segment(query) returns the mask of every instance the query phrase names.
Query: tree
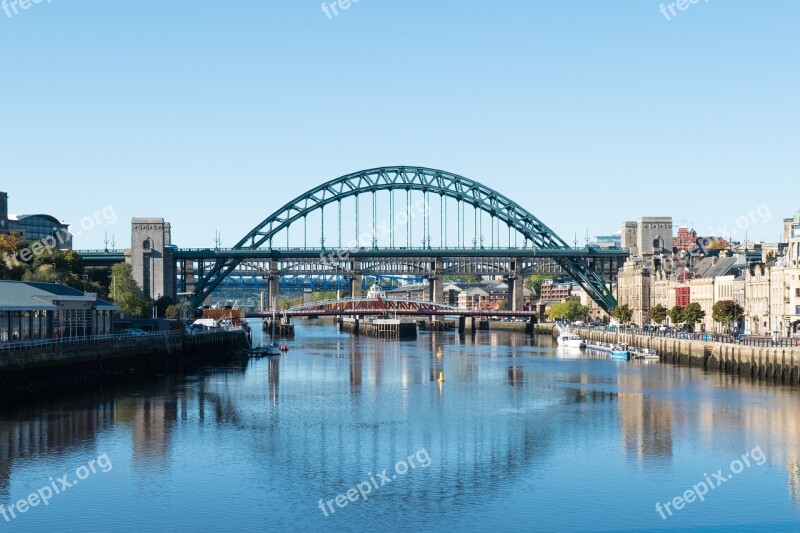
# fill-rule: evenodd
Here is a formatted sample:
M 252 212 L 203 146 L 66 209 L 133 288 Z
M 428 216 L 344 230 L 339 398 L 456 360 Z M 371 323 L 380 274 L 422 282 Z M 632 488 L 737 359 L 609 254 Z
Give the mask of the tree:
M 685 309 L 681 306 L 677 305 L 669 310 L 668 315 L 672 324 L 675 325 L 683 322 L 683 318 Z
M 2 234 L 0 237 L 0 279 L 7 280 L 21 280 L 25 272 L 25 263 L 20 260 L 17 255 L 25 246 L 24 242 L 20 236 L 16 234 Z
M 649 310 L 648 315 L 652 321 L 659 324 L 663 323 L 667 316 L 668 310 L 662 304 L 658 304 Z
M 173 319 L 181 319 L 182 304 L 172 304 L 167 307 L 164 314 L 166 318 Z
M 683 313 L 683 322 L 689 325 L 694 329 L 694 326 L 705 318 L 705 311 L 703 311 L 699 303 L 694 302 L 689 304 L 686 308 Z
M 547 317 L 552 320 L 561 320 L 572 321 L 586 316 L 588 312 L 587 308 L 580 304 L 579 300 L 572 299 L 557 303 L 548 308 L 546 312 Z
M 714 237 L 706 246 L 706 250 L 720 250 L 729 248 L 729 244 L 726 240 L 721 237 Z
M 482 276 L 474 274 L 450 274 L 442 276 L 445 282 L 458 282 L 475 283 L 479 283 L 483 280 Z
M 728 330 L 731 325 L 734 321 L 739 321 L 744 315 L 744 310 L 741 305 L 731 300 L 722 300 L 715 303 L 712 309 L 712 317 L 714 321 L 724 324 Z
M 553 279 L 553 276 L 547 275 L 533 275 L 527 277 L 524 282 L 525 287 L 531 290 L 535 293 L 537 297 L 540 295 L 541 287 L 544 281 L 548 280 Z
M 613 309 L 610 314 L 614 318 L 618 319 L 621 323 L 625 324 L 629 323 L 632 319 L 633 315 L 632 311 L 627 304 L 623 304 L 622 306 L 618 306 Z
M 127 313 L 136 316 L 148 316 L 150 309 L 150 305 L 133 278 L 131 265 L 127 263 L 118 263 L 112 267 L 111 297 L 118 307 L 120 312 Z

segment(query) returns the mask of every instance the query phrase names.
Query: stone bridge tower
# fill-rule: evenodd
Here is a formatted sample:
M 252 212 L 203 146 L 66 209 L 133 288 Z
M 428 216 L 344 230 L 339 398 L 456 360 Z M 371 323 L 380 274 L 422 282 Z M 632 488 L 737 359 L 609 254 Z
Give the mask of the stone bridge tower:
M 162 218 L 132 218 L 131 247 L 125 251 L 126 261 L 132 265 L 133 277 L 147 298 L 155 300 L 162 296 L 167 296 L 176 300 L 176 271 L 174 249 L 171 244 L 171 225 Z

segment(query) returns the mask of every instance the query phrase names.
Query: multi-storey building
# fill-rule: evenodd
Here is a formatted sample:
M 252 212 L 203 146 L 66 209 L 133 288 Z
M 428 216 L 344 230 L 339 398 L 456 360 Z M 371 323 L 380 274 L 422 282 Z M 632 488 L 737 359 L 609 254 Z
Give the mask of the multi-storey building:
M 745 270 L 744 293 L 744 301 L 745 319 L 744 332 L 755 335 L 765 335 L 771 331 L 770 306 L 770 271 L 761 263 L 752 266 Z
M 690 230 L 686 227 L 682 226 L 678 228 L 678 235 L 673 241 L 673 247 L 675 250 L 692 251 L 697 245 L 698 234 L 694 229 Z
M 17 234 L 27 243 L 47 239 L 52 241 L 58 249 L 72 249 L 72 237 L 69 231 L 69 224 L 60 221 L 51 215 L 43 214 L 27 214 L 21 215 L 8 213 L 8 196 L 6 192 L 0 192 L 0 234 Z
M 638 324 L 647 323 L 651 300 L 651 265 L 637 258 L 632 258 L 624 263 L 623 267 L 619 270 L 617 282 L 618 286 L 618 301 L 620 305 L 626 305 L 632 310 L 632 322 Z
M 546 302 L 561 301 L 572 296 L 572 283 L 568 282 L 557 282 L 553 280 L 545 280 L 542 284 L 540 290 L 540 302 Z

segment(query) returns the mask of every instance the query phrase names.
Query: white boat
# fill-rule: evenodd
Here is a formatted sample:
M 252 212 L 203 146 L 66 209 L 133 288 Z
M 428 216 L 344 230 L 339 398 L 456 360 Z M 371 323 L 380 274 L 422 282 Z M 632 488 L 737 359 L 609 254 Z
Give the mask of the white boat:
M 631 354 L 634 358 L 647 361 L 659 361 L 660 359 L 655 349 L 640 348 L 642 349 L 635 349 L 631 350 Z
M 629 360 L 631 356 L 631 352 L 626 344 L 613 344 L 602 342 L 591 342 L 586 346 L 590 350 L 594 350 L 610 354 L 612 360 Z
M 585 347 L 584 341 L 577 335 L 567 332 L 562 332 L 557 339 L 558 346 L 577 348 L 581 348 Z

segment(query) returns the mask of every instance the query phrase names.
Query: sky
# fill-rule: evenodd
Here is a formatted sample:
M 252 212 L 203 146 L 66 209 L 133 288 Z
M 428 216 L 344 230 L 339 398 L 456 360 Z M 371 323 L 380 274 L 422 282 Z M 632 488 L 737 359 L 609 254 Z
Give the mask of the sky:
M 218 230 L 224 247 L 232 245 L 284 203 L 327 180 L 362 169 L 400 164 L 437 168 L 472 178 L 516 200 L 566 240 L 616 232 L 623 221 L 646 216 L 669 216 L 704 233 L 775 242 L 782 233 L 782 220 L 800 210 L 800 31 L 800 1 L 711 0 L 685 4 L 683 11 L 657 1 L 361 0 L 326 16 L 318 0 L 81 2 L 48 0 L 7 11 L 0 7 L 0 189 L 9 192 L 11 213 L 46 212 L 73 224 L 77 249 L 102 248 L 105 236 L 113 234 L 118 247 L 129 245 L 130 217 L 157 216 L 172 222 L 174 242 L 182 247 L 212 246 Z

